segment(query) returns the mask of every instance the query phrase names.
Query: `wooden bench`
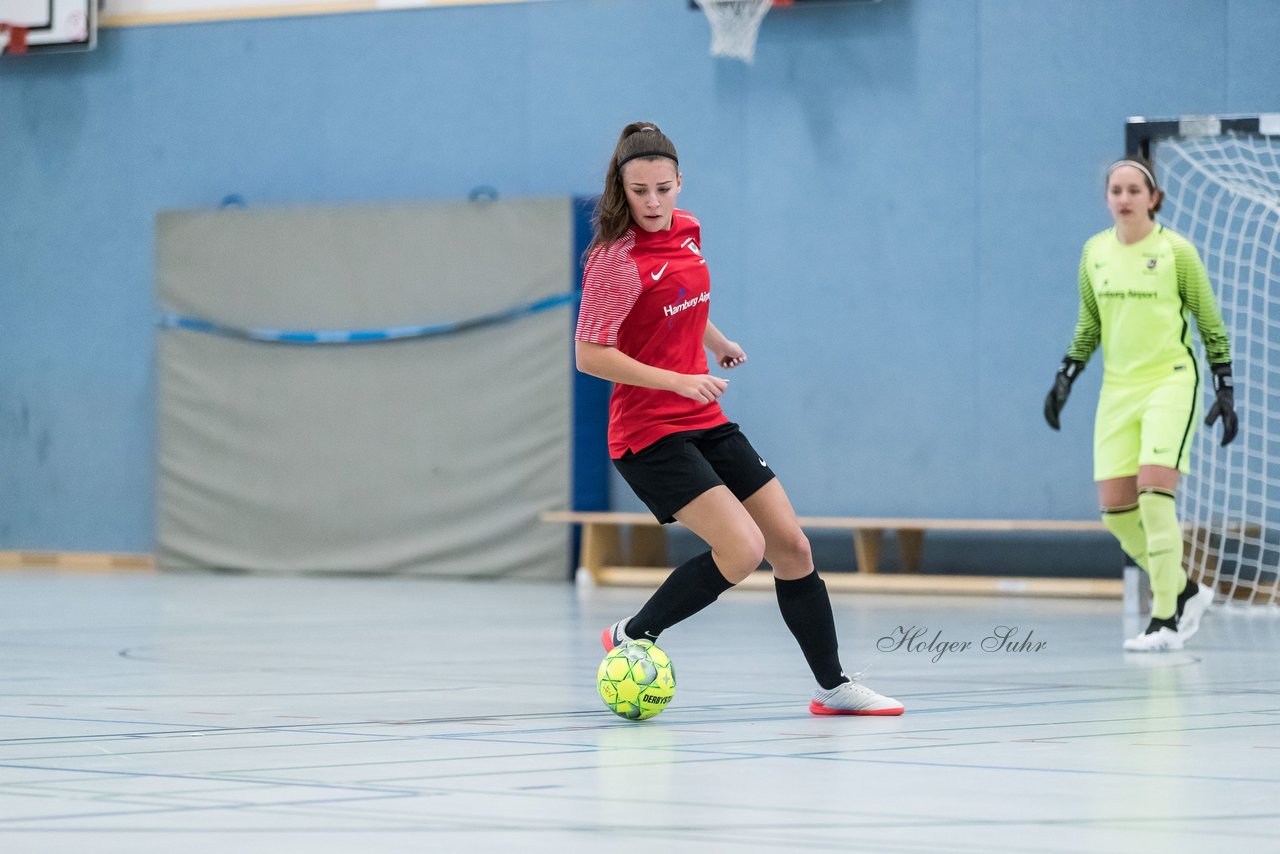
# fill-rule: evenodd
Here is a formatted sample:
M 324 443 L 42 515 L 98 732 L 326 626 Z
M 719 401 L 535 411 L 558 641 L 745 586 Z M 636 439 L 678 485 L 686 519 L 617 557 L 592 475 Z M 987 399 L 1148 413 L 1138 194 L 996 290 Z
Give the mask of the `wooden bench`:
M 890 592 L 912 592 L 1031 595 L 1121 598 L 1123 587 L 1122 579 L 1054 578 L 1019 578 L 976 576 L 923 576 L 919 574 L 925 531 L 1002 532 L 1106 532 L 1101 520 L 931 519 L 803 516 L 798 519 L 805 530 L 848 530 L 852 532 L 856 573 L 825 573 L 824 578 L 832 589 Z M 580 573 L 596 584 L 651 585 L 667 571 L 665 531 L 650 514 L 637 512 L 548 511 L 542 514 L 543 522 L 581 524 Z M 884 532 L 895 531 L 900 545 L 903 574 L 883 575 L 878 573 Z M 768 584 L 770 573 L 758 573 L 745 586 Z
M 93 572 L 111 572 L 123 570 L 155 571 L 154 557 L 149 554 L 15 551 L 0 551 L 0 569 L 43 569 L 50 568 L 59 570 Z

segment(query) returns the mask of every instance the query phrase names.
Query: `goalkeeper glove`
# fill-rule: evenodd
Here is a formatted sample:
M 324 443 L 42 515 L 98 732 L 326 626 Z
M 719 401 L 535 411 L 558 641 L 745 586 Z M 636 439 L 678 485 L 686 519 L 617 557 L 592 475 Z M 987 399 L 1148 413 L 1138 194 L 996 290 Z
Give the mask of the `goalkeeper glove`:
M 1076 378 L 1084 370 L 1084 363 L 1067 357 L 1063 361 L 1055 377 L 1053 385 L 1045 400 L 1044 409 L 1044 416 L 1046 421 L 1053 430 L 1060 430 L 1059 415 L 1068 398 L 1072 384 Z
M 1234 395 L 1231 362 L 1211 366 L 1216 399 L 1209 411 L 1205 421 L 1206 426 L 1212 426 L 1220 416 L 1223 422 L 1223 434 L 1221 445 L 1226 446 L 1236 437 L 1238 430 L 1238 418 L 1234 408 Z

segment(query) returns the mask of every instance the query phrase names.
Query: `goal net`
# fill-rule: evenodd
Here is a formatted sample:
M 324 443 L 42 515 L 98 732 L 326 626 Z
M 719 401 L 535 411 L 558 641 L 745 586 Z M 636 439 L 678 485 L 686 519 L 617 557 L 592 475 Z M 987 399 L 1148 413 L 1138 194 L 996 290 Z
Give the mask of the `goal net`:
M 1150 150 L 1166 197 L 1159 219 L 1193 242 L 1201 254 L 1217 294 L 1232 348 L 1236 408 L 1240 419 L 1240 433 L 1230 446 L 1220 447 L 1221 427 L 1199 427 L 1193 448 L 1191 473 L 1179 491 L 1180 514 L 1184 525 L 1186 567 L 1191 577 L 1217 590 L 1219 601 L 1248 610 L 1280 613 L 1280 134 L 1280 127 L 1269 130 L 1265 120 L 1252 132 L 1237 132 L 1209 124 L 1210 135 L 1187 136 L 1185 119 L 1179 135 L 1154 140 Z
M 749 64 L 753 62 L 758 33 L 763 19 L 772 7 L 790 5 L 793 0 L 695 0 L 709 21 L 712 34 L 711 55 L 738 59 Z

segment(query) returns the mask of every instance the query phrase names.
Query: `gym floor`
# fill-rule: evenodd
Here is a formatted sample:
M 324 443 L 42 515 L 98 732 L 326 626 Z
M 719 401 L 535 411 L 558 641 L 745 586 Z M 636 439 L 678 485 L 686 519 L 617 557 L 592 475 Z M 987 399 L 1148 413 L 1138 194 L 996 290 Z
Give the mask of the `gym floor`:
M 210 852 L 675 851 L 1080 852 L 1276 851 L 1280 832 L 1280 618 L 1211 612 L 1185 651 L 1160 655 L 1124 654 L 1120 642 L 1141 627 L 1113 601 L 835 595 L 845 667 L 908 706 L 903 717 L 814 717 L 807 712 L 811 678 L 768 592 L 737 590 L 661 638 L 675 665 L 679 685 L 672 705 L 650 722 L 628 723 L 607 711 L 594 692 L 600 629 L 641 605 L 648 590 L 443 580 L 15 571 L 0 572 L 0 850 L 7 852 Z

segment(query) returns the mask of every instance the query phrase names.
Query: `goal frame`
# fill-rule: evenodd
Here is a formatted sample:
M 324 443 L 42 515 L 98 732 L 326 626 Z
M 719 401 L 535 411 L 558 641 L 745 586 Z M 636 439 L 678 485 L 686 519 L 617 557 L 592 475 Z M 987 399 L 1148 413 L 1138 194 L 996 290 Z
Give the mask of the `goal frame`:
M 1125 152 L 1130 155 L 1139 155 L 1149 162 L 1152 144 L 1164 138 L 1184 138 L 1222 135 L 1232 133 L 1249 134 L 1263 136 L 1280 136 L 1280 113 L 1260 113 L 1249 115 L 1191 115 L 1173 118 L 1128 117 L 1125 124 Z
M 1167 140 L 1195 140 L 1213 137 L 1246 136 L 1280 140 L 1280 113 L 1221 115 L 1190 115 L 1173 118 L 1130 117 L 1125 121 L 1125 155 L 1152 162 L 1157 143 Z M 1242 577 L 1238 569 L 1226 576 L 1209 570 L 1210 555 L 1216 552 L 1218 562 L 1228 554 L 1212 542 L 1215 533 L 1213 528 L 1196 529 L 1192 521 L 1184 518 L 1184 558 L 1193 577 L 1201 573 L 1213 584 L 1220 604 L 1225 594 L 1227 606 L 1239 606 L 1253 613 L 1280 613 L 1280 595 L 1276 591 L 1275 568 L 1270 561 L 1247 569 Z M 1268 547 L 1265 519 L 1260 531 L 1254 532 L 1242 522 L 1238 533 L 1228 527 L 1216 533 L 1220 540 L 1226 537 L 1243 542 L 1245 537 L 1256 538 L 1261 555 L 1275 554 L 1275 546 Z M 1184 512 L 1183 495 L 1180 489 L 1179 512 Z M 1126 606 L 1129 606 L 1129 589 L 1134 585 L 1126 585 Z M 1242 550 L 1237 549 L 1235 559 L 1239 559 Z

